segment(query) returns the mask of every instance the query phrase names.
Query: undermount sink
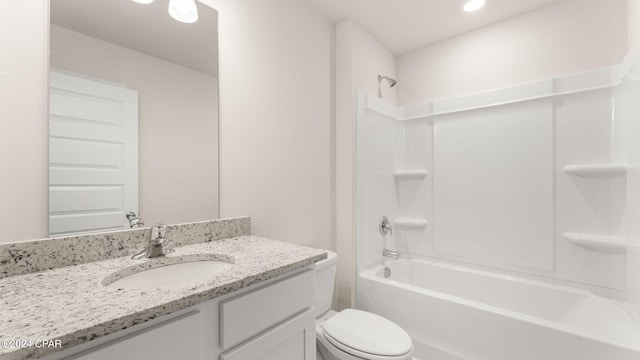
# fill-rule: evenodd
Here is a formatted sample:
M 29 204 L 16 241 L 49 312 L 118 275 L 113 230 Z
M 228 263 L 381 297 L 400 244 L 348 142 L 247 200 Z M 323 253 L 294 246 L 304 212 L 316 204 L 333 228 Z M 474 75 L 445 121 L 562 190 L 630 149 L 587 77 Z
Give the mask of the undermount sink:
M 173 258 L 164 258 L 152 259 L 145 263 L 126 268 L 110 275 L 102 281 L 103 285 L 110 288 L 125 289 L 170 289 L 199 286 L 206 283 L 213 276 L 232 267 L 235 259 L 222 255 L 205 255 L 203 256 L 188 256 Z

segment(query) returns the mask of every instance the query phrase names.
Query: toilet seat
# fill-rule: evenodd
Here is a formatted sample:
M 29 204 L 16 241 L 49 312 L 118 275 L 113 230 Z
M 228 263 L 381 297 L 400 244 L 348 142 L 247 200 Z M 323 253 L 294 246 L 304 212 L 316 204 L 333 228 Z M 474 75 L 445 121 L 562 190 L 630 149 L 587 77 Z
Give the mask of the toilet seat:
M 387 319 L 377 315 L 363 311 L 352 309 L 345 309 L 320 324 L 323 334 L 329 343 L 344 352 L 357 357 L 372 360 L 403 360 L 409 358 L 413 349 L 411 338 L 402 328 Z

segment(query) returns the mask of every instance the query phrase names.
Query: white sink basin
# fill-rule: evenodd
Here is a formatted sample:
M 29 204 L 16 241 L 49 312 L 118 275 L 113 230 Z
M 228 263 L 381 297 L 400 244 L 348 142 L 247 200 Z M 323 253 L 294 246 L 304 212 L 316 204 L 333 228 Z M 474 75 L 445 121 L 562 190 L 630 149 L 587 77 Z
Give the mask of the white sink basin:
M 186 259 L 181 262 L 170 264 L 165 264 L 161 263 L 152 264 L 153 268 L 146 268 L 139 266 L 125 269 L 114 274 L 103 280 L 103 284 L 110 288 L 125 289 L 171 289 L 188 287 L 192 287 L 204 284 L 216 274 L 231 268 L 233 264 L 227 261 L 213 260 L 202 260 Z

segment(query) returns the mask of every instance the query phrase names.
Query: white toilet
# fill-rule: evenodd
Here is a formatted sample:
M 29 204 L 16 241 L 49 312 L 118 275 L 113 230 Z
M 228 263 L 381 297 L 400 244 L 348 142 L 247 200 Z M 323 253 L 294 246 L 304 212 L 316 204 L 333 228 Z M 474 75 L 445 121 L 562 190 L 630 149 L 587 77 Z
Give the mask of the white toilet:
M 399 326 L 387 319 L 369 312 L 352 309 L 346 309 L 340 312 L 330 310 L 335 282 L 335 278 L 337 263 L 337 254 L 327 251 L 328 258 L 315 264 L 316 284 L 316 355 L 318 360 L 401 360 L 410 359 L 413 352 L 413 346 L 412 341 L 408 334 Z

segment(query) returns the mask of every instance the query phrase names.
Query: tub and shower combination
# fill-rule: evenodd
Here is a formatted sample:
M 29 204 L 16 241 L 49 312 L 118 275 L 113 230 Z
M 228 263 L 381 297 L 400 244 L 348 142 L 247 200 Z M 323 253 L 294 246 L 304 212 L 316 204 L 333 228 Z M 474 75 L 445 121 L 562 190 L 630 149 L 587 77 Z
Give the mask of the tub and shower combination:
M 358 97 L 358 254 L 357 307 L 385 316 L 403 327 L 414 339 L 416 360 L 484 359 L 491 360 L 640 360 L 640 242 L 637 230 L 639 211 L 629 204 L 640 203 L 640 179 L 636 170 L 640 155 L 628 145 L 640 141 L 638 67 L 637 57 L 613 68 L 476 95 L 401 109 L 361 93 Z M 385 216 L 392 220 L 393 236 L 378 232 L 379 219 Z M 396 260 L 382 257 L 382 249 L 398 250 L 402 257 Z

